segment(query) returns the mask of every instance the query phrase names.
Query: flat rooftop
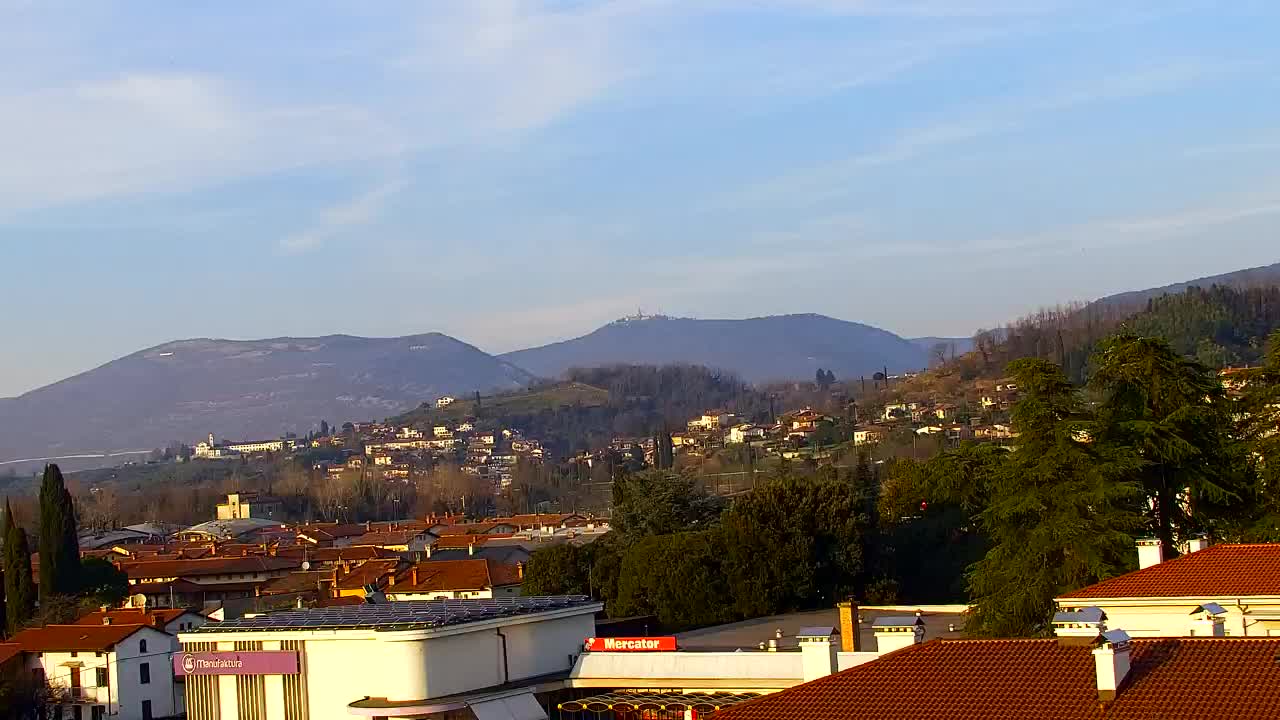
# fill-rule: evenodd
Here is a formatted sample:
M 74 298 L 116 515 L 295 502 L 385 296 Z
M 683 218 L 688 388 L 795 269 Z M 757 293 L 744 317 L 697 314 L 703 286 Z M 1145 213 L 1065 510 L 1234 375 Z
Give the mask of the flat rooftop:
M 545 596 L 488 599 L 400 601 L 273 612 L 207 624 L 195 630 L 195 634 L 318 629 L 367 629 L 383 631 L 436 628 L 597 605 L 596 601 L 584 596 Z
M 775 637 L 775 632 L 781 628 L 784 637 L 777 643 L 780 649 L 798 649 L 797 635 L 804 628 L 831 626 L 838 634 L 840 625 L 838 609 L 827 609 L 770 616 L 700 629 L 677 634 L 678 645 L 682 650 L 707 651 L 731 651 L 739 649 L 757 649 L 759 644 Z M 967 637 L 963 631 L 964 615 L 960 612 L 946 612 L 932 611 L 921 614 L 925 627 L 925 639 L 946 638 L 954 639 Z M 915 610 L 903 605 L 892 609 L 862 608 L 860 630 L 861 650 L 874 651 L 876 647 L 872 625 L 877 617 L 889 617 L 914 616 Z

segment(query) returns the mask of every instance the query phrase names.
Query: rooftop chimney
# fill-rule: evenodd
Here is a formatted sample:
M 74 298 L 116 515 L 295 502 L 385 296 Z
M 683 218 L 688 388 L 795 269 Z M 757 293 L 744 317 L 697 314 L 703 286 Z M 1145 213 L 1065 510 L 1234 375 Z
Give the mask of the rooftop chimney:
M 1092 651 L 1095 659 L 1097 688 L 1099 701 L 1111 701 L 1115 699 L 1130 669 L 1130 651 L 1131 645 L 1129 636 L 1121 629 L 1106 631 L 1099 638 L 1100 645 Z
M 517 562 L 516 567 L 518 579 L 523 580 L 524 576 L 524 562 Z
M 1209 602 L 1197 607 L 1191 613 L 1191 618 L 1189 634 L 1195 637 L 1225 637 L 1225 627 L 1226 609 L 1217 603 Z
M 1188 539 L 1185 544 L 1185 553 L 1188 554 L 1200 551 L 1208 548 L 1210 544 L 1209 539 L 1205 536 L 1202 535 Z
M 112 617 L 108 615 L 104 615 L 102 619 L 102 625 L 111 625 L 113 621 Z
M 836 649 L 831 640 L 834 629 L 829 627 L 806 627 L 799 630 L 796 636 L 800 647 L 802 658 L 803 682 L 809 682 L 834 673 L 838 668 Z
M 1164 561 L 1163 551 L 1163 547 L 1160 540 L 1156 538 L 1141 538 L 1136 541 L 1138 551 L 1139 569 L 1144 569 L 1159 564 Z
M 861 652 L 857 603 L 850 601 L 838 603 L 841 641 L 841 651 L 846 652 Z
M 877 644 L 877 653 L 883 654 L 906 648 L 923 641 L 924 635 L 924 623 L 921 617 L 917 616 L 887 616 L 876 618 L 872 625 Z
M 475 546 L 474 542 L 468 544 L 468 552 L 469 556 L 473 556 L 475 552 Z
M 418 570 L 415 565 L 410 571 L 411 585 L 416 586 L 418 585 Z

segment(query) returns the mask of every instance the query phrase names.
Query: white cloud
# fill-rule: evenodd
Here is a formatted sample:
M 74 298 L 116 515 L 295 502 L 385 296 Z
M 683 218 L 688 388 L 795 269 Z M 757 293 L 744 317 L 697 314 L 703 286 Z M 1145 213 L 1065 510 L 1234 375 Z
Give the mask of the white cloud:
M 310 228 L 280 239 L 280 249 L 287 253 L 297 253 L 315 249 L 326 241 L 346 231 L 366 224 L 375 219 L 389 201 L 405 187 L 406 183 L 402 176 L 387 180 L 341 203 L 326 208 L 319 213 L 316 223 Z

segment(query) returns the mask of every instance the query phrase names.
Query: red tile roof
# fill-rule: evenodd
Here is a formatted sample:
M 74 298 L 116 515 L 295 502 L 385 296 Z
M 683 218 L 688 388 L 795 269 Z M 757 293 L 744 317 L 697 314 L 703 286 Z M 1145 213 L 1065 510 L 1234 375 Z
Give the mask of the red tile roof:
M 428 534 L 425 529 L 416 528 L 391 530 L 372 531 L 355 538 L 351 541 L 351 546 L 368 546 L 381 547 L 407 545 L 420 535 Z
M 426 561 L 402 571 L 397 575 L 394 585 L 386 590 L 390 593 L 478 590 L 518 583 L 518 570 L 513 566 L 505 566 L 482 559 Z
M 215 575 L 258 573 L 292 569 L 300 566 L 300 560 L 287 558 L 249 556 L 251 557 L 216 557 L 204 559 L 178 560 L 143 560 L 120 563 L 120 568 L 132 579 L 140 579 L 178 577 L 197 577 Z
M 22 653 L 22 648 L 16 644 L 10 643 L 0 643 L 0 667 L 17 657 Z
M 103 618 L 110 617 L 112 624 L 141 624 L 161 628 L 181 616 L 191 611 L 180 608 L 168 608 L 149 610 L 133 608 L 110 609 L 106 611 L 99 610 L 87 614 L 76 620 L 75 625 L 104 625 Z
M 121 625 L 50 625 L 40 628 L 33 628 L 16 633 L 9 641 L 27 652 L 86 651 L 100 652 L 105 651 L 146 626 L 141 624 Z
M 1115 700 L 1103 703 L 1098 700 L 1095 663 L 1089 646 L 1060 645 L 1056 640 L 937 640 L 892 653 L 855 668 L 723 710 L 713 716 L 714 720 L 951 720 L 1210 720 L 1280 718 L 1280 639 L 1172 638 L 1132 641 L 1132 667 Z
M 395 573 L 400 564 L 400 560 L 375 560 L 367 561 L 355 568 L 348 574 L 341 577 L 337 583 L 337 588 L 347 590 L 362 589 L 365 585 L 380 584 L 389 576 Z
M 514 533 L 495 533 L 483 535 L 447 535 L 437 538 L 433 545 L 433 549 L 466 548 L 472 546 L 481 546 L 493 539 L 511 538 Z
M 1063 595 L 1064 599 L 1163 597 L 1213 598 L 1224 597 L 1280 596 L 1280 543 L 1274 544 L 1229 544 L 1217 545 L 1140 570 L 1116 577 Z

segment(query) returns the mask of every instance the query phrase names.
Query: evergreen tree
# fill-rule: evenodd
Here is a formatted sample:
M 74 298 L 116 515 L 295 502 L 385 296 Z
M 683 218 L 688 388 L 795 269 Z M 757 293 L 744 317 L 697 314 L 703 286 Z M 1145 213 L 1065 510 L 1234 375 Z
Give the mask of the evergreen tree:
M 322 420 L 320 426 L 320 436 L 327 437 L 330 429 L 327 420 Z
M 983 473 L 988 502 L 977 518 L 992 544 L 988 553 L 972 567 L 967 579 L 973 608 L 967 630 L 980 634 L 1005 637 L 1044 634 L 1053 610 L 1054 596 L 1115 575 L 1127 568 L 1132 547 L 1130 532 L 1142 523 L 1136 508 L 1142 489 L 1126 479 L 1135 467 L 1128 455 L 1108 456 L 1106 447 L 1083 441 L 1079 432 L 1087 422 L 1073 388 L 1059 368 L 1041 359 L 1022 359 L 1009 366 L 1024 395 L 1012 412 L 1012 422 L 1019 432 L 1018 447 L 1002 462 Z
M 1252 511 L 1249 517 L 1243 520 L 1237 536 L 1247 542 L 1280 542 L 1280 433 L 1276 432 L 1280 425 L 1280 329 L 1270 336 L 1265 353 L 1263 366 L 1249 372 L 1243 395 L 1239 402 L 1239 430 L 1245 461 L 1251 464 L 1251 489 L 1242 505 Z
M 10 634 L 19 630 L 34 616 L 36 596 L 31 569 L 29 544 L 25 533 L 14 520 L 8 500 L 6 499 L 3 528 L 3 572 L 6 625 Z
M 54 595 L 72 595 L 79 591 L 80 562 L 77 529 L 72 498 L 65 485 L 61 471 L 55 463 L 45 467 L 40 494 L 40 529 L 38 546 L 40 555 L 40 595 L 42 599 Z
M 1090 431 L 1102 447 L 1135 454 L 1138 461 L 1133 477 L 1140 482 L 1150 502 L 1150 529 L 1161 541 L 1166 558 L 1177 554 L 1177 539 L 1204 531 L 1215 518 L 1237 512 L 1245 475 L 1240 459 L 1233 451 L 1231 411 L 1220 383 L 1202 364 L 1182 357 L 1164 340 L 1120 334 L 1103 342 L 1093 362 L 1096 368 L 1089 385 L 1103 396 L 1096 422 Z

